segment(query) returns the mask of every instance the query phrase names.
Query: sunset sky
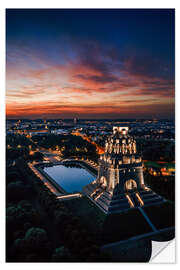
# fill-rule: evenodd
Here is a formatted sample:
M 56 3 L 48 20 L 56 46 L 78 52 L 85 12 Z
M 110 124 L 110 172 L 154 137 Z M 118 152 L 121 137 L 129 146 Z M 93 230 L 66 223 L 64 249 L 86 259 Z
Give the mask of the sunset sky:
M 174 38 L 174 10 L 164 9 L 160 10 L 140 9 L 128 10 L 122 9 L 92 10 L 48 9 L 44 10 L 38 9 L 7 9 L 6 14 L 6 106 L 8 118 L 71 118 L 75 117 L 82 118 L 174 118 L 174 63 L 175 59 Z

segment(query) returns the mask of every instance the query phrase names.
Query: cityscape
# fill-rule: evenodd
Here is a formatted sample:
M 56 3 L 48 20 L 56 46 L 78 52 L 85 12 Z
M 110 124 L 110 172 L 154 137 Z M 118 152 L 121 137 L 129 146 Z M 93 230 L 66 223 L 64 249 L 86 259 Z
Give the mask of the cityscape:
M 152 241 L 165 242 L 174 239 L 175 235 L 175 121 L 174 88 L 174 9 L 168 9 L 118 9 L 114 10 L 80 9 L 38 9 L 6 9 L 6 23 L 7 27 L 6 40 L 7 55 L 6 60 L 7 83 L 6 96 L 6 262 L 150 262 L 152 255 Z

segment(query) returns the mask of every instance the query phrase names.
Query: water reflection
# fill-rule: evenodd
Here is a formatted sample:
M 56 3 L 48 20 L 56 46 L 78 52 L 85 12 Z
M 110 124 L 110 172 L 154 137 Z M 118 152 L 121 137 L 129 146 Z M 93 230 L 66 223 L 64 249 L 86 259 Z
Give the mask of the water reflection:
M 95 179 L 95 177 L 79 165 L 77 164 L 68 164 L 66 165 L 59 165 L 48 167 L 44 167 L 43 169 L 50 177 L 66 191 L 70 193 L 82 191 L 83 186 L 87 185 Z

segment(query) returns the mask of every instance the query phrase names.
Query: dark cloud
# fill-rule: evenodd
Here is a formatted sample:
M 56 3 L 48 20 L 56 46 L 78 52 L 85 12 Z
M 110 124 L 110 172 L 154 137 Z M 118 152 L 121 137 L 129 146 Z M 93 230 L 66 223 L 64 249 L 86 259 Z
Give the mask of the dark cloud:
M 143 50 L 138 49 L 124 55 L 114 47 L 114 48 L 101 47 L 97 42 L 91 42 L 88 44 L 86 42 L 79 52 L 79 64 L 84 68 L 84 72 L 75 75 L 74 78 L 78 80 L 91 82 L 95 84 L 99 84 L 99 91 L 107 91 L 106 83 L 108 86 L 109 91 L 118 91 L 131 90 L 136 95 L 152 95 L 168 97 L 174 95 L 174 73 L 172 68 L 174 63 L 170 63 L 164 62 L 156 56 L 149 54 Z M 86 73 L 87 68 L 97 73 L 96 74 Z
M 115 77 L 110 75 L 105 76 L 89 75 L 88 75 L 79 74 L 75 76 L 78 80 L 78 78 L 86 81 L 92 81 L 98 83 L 108 83 L 117 82 L 119 81 L 118 78 Z

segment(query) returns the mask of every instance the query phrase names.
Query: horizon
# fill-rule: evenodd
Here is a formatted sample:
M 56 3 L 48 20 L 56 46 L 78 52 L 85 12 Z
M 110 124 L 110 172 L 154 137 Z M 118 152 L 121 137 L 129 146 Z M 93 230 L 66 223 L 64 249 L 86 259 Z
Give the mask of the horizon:
M 94 119 L 115 119 L 175 119 L 175 113 L 175 26 L 174 9 L 41 9 L 6 9 L 6 16 L 6 118 L 17 119 L 39 119 L 43 118 L 54 119 Z
M 76 121 L 82 120 L 101 121 L 128 121 L 139 121 L 143 120 L 158 121 L 168 120 L 169 121 L 175 121 L 175 118 L 144 118 L 77 118 L 78 117 L 71 118 L 44 118 L 46 117 L 40 118 L 7 118 L 6 116 L 6 120 L 8 121 L 13 120 L 44 120 L 71 120 L 71 122 L 75 118 L 78 120 Z

